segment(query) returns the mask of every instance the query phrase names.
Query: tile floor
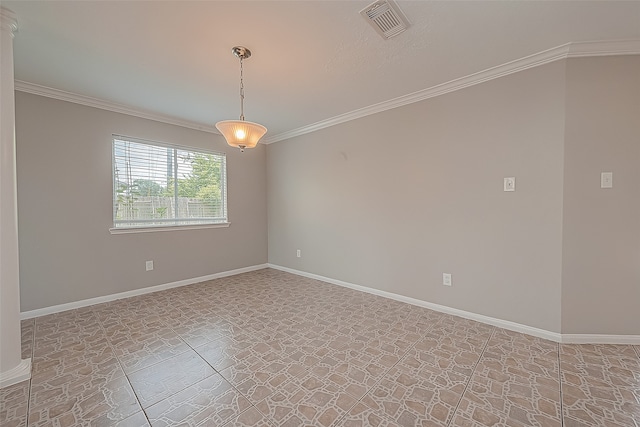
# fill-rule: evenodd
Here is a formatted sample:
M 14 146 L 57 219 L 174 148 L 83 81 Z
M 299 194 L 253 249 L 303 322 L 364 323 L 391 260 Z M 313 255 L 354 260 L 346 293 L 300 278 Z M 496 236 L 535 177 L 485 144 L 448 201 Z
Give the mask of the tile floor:
M 33 374 L 31 380 L 0 390 L 0 425 L 4 426 L 149 426 L 190 425 L 221 426 L 603 426 L 640 427 L 640 346 L 606 345 L 564 345 L 270 269 L 250 273 L 23 321 L 23 357 L 32 357 Z

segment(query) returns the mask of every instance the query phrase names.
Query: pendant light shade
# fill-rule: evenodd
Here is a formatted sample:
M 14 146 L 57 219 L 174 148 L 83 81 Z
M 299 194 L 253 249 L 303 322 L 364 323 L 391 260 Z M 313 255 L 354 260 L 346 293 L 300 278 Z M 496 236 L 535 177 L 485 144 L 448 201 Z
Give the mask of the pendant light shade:
M 267 128 L 259 124 L 242 120 L 226 120 L 216 123 L 216 127 L 224 137 L 230 146 L 240 148 L 242 151 L 245 148 L 254 148 L 262 137 L 267 132 Z
M 240 59 L 240 101 L 241 107 L 240 120 L 227 120 L 216 123 L 216 127 L 224 137 L 230 146 L 240 148 L 241 152 L 246 148 L 254 148 L 262 137 L 267 132 L 267 128 L 259 124 L 244 120 L 244 94 L 243 71 L 243 60 L 251 57 L 251 52 L 246 48 L 241 46 L 237 46 L 232 49 L 233 54 Z

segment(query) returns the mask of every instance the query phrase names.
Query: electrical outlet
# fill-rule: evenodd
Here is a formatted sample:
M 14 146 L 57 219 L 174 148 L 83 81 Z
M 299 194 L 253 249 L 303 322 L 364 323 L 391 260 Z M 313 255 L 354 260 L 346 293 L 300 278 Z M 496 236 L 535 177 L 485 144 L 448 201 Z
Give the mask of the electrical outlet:
M 452 286 L 452 275 L 449 273 L 443 273 L 443 285 L 446 286 Z
M 299 249 L 297 249 L 296 255 L 299 259 L 301 256 L 301 250 Z
M 151 259 L 150 261 L 146 261 L 145 265 L 146 267 L 146 271 L 150 271 L 154 269 L 153 261 Z
M 612 188 L 613 186 L 613 173 L 611 172 L 602 172 L 601 175 L 601 188 Z
M 504 180 L 504 191 L 507 192 L 515 191 L 515 177 L 505 177 Z

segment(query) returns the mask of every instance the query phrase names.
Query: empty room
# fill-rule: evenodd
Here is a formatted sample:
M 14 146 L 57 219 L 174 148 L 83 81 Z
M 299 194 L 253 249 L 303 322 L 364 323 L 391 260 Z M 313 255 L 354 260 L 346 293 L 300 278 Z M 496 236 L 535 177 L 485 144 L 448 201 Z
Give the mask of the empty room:
M 640 427 L 640 1 L 410 1 L 406 0 L 270 1 L 1 1 L 0 67 L 0 424 L 4 427 L 67 426 L 235 426 Z

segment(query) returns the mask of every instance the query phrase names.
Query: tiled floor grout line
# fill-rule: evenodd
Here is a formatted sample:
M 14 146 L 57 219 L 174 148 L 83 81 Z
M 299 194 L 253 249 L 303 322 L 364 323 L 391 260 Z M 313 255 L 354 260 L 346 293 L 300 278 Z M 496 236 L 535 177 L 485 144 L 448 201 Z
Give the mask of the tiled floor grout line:
M 237 415 L 240 415 L 248 410 L 249 408 L 254 406 L 248 398 L 243 394 L 230 382 L 212 365 L 196 350 L 196 348 L 215 341 L 208 339 L 202 344 L 198 346 L 193 346 L 183 338 L 181 334 L 176 331 L 172 326 L 167 324 L 167 325 L 197 356 L 213 369 L 216 375 L 217 374 L 235 390 L 238 394 L 246 399 L 252 404 Z M 166 397 L 163 400 L 180 393 L 191 386 L 191 385 Z M 228 336 L 227 334 L 223 334 L 217 339 Z M 202 381 L 214 375 L 211 375 L 207 377 L 199 380 Z M 224 316 L 220 316 L 225 320 L 230 321 Z M 226 426 L 230 421 L 222 425 L 222 427 Z M 161 363 L 168 359 L 164 360 L 156 363 Z M 185 350 L 185 352 L 179 354 L 185 353 L 189 350 Z M 253 337 L 250 333 L 249 335 Z M 176 355 L 171 357 L 178 356 Z M 149 366 L 156 365 L 154 364 Z
M 450 420 L 445 424 L 451 427 L 467 420 L 472 412 L 464 407 L 472 400 L 476 390 L 476 385 L 482 385 L 481 378 L 485 376 L 484 369 L 489 369 L 495 356 L 500 355 L 503 367 L 512 366 L 503 359 L 512 352 L 514 356 L 521 354 L 525 356 L 525 361 L 530 360 L 535 365 L 538 353 L 548 361 L 542 364 L 545 373 L 541 375 L 546 381 L 534 381 L 538 375 L 529 380 L 531 385 L 539 384 L 552 393 L 542 397 L 546 399 L 555 400 L 555 388 L 559 393 L 559 419 L 554 418 L 553 423 L 559 427 L 565 427 L 565 414 L 567 418 L 567 425 L 577 422 L 574 412 L 580 412 L 580 407 L 572 403 L 574 382 L 569 374 L 573 372 L 574 358 L 601 360 L 606 369 L 619 366 L 618 357 L 622 358 L 624 363 L 633 363 L 631 370 L 635 371 L 636 361 L 640 361 L 640 345 L 630 345 L 623 348 L 612 347 L 566 346 L 564 352 L 562 344 L 558 343 L 554 346 L 526 342 L 522 348 L 502 347 L 503 329 L 492 326 L 488 335 L 486 329 L 479 329 L 468 323 L 443 316 L 438 317 L 423 315 L 419 312 L 406 311 L 391 304 L 370 303 L 366 306 L 360 303 L 348 304 L 342 300 L 348 300 L 351 296 L 339 294 L 337 298 L 310 298 L 301 293 L 295 309 L 286 309 L 283 301 L 287 300 L 287 293 L 276 292 L 271 299 L 261 297 L 270 284 L 254 283 L 248 293 L 243 286 L 239 292 L 240 297 L 244 291 L 246 300 L 231 299 L 232 306 L 217 306 L 217 299 L 210 302 L 211 310 L 200 301 L 199 310 L 191 315 L 188 306 L 176 304 L 174 308 L 162 306 L 168 302 L 166 298 L 162 298 L 140 301 L 136 300 L 122 307 L 118 306 L 107 307 L 107 311 L 92 310 L 87 313 L 82 310 L 68 317 L 42 316 L 31 321 L 32 337 L 25 344 L 31 343 L 30 356 L 34 362 L 36 342 L 39 346 L 38 370 L 34 388 L 33 376 L 25 385 L 28 390 L 23 390 L 19 401 L 26 402 L 19 408 L 26 408 L 26 417 L 21 414 L 22 426 L 42 423 L 50 417 L 43 412 L 42 387 L 49 381 L 42 377 L 40 373 L 48 373 L 51 368 L 51 361 L 59 360 L 59 364 L 66 359 L 50 357 L 49 353 L 60 351 L 70 342 L 73 352 L 69 365 L 61 365 L 60 375 L 67 373 L 67 368 L 77 369 L 73 357 L 77 357 L 77 352 L 85 352 L 89 364 L 95 365 L 103 360 L 109 364 L 114 363 L 106 358 L 89 361 L 96 345 L 103 346 L 99 340 L 100 336 L 92 332 L 89 339 L 83 338 L 85 332 L 89 332 L 91 325 L 83 325 L 91 320 L 86 314 L 95 318 L 102 333 L 107 345 L 101 348 L 111 351 L 127 381 L 131 394 L 126 398 L 131 406 L 134 398 L 143 414 L 144 419 L 137 411 L 118 421 L 134 420 L 145 421 L 151 426 L 150 418 L 147 414 L 147 409 L 182 392 L 195 384 L 208 378 L 212 381 L 215 374 L 229 386 L 221 396 L 233 397 L 235 408 L 233 415 L 225 415 L 220 421 L 222 427 L 231 427 L 260 417 L 263 423 L 276 427 L 278 417 L 269 412 L 264 412 L 261 397 L 244 388 L 241 378 L 232 373 L 228 380 L 222 373 L 225 368 L 218 371 L 213 364 L 222 368 L 224 365 L 209 357 L 208 350 L 198 348 L 213 343 L 210 347 L 217 351 L 223 350 L 227 346 L 225 336 L 232 340 L 241 335 L 245 336 L 245 341 L 239 338 L 238 343 L 245 343 L 252 348 L 257 344 L 270 346 L 267 350 L 256 353 L 263 360 L 255 367 L 262 372 L 271 372 L 270 368 L 263 371 L 264 364 L 276 363 L 288 365 L 292 359 L 300 367 L 310 372 L 319 363 L 326 367 L 329 360 L 318 362 L 314 359 L 301 359 L 291 353 L 298 345 L 307 346 L 316 340 L 321 339 L 327 341 L 299 354 L 315 355 L 315 349 L 327 348 L 337 352 L 333 360 L 343 363 L 359 357 L 362 363 L 354 365 L 354 369 L 374 368 L 368 361 L 376 365 L 379 375 L 369 375 L 367 381 L 359 380 L 360 390 L 364 389 L 362 396 L 357 400 L 349 393 L 360 394 L 358 389 L 345 390 L 340 388 L 341 392 L 348 398 L 340 408 L 350 408 L 330 425 L 334 427 L 341 426 L 361 416 L 363 409 L 371 410 L 378 407 L 369 405 L 372 398 L 374 406 L 380 403 L 377 399 L 385 399 L 382 393 L 371 393 L 378 388 L 386 392 L 385 380 L 393 382 L 396 376 L 393 370 L 401 364 L 405 365 L 410 364 L 419 371 L 409 371 L 418 375 L 425 365 L 441 366 L 442 375 L 470 372 L 469 378 L 465 381 L 462 375 L 457 380 L 457 390 L 463 389 L 454 408 L 451 404 Z M 178 391 L 166 390 L 173 393 L 145 409 L 133 384 L 138 385 L 136 372 L 164 362 L 188 352 L 194 353 L 212 369 L 213 373 Z M 613 419 L 609 413 L 607 420 L 596 418 L 601 422 L 622 423 L 622 425 L 635 425 L 633 415 L 630 423 L 624 406 L 615 406 Z M 455 349 L 478 354 L 477 360 L 470 359 L 459 365 L 464 367 L 464 371 L 452 370 L 455 364 L 451 355 L 455 355 Z M 437 359 L 438 363 L 427 357 L 422 357 L 439 348 L 430 342 L 438 336 L 447 337 L 450 333 L 452 338 L 445 339 L 448 347 Z M 554 380 L 551 371 L 553 358 L 547 357 L 556 350 L 558 389 L 548 380 Z M 385 422 L 393 423 L 397 421 L 391 413 L 375 409 L 374 414 Z M 150 336 L 157 334 L 159 339 L 140 340 L 141 348 L 133 347 L 128 344 L 136 342 L 141 332 Z M 630 400 L 621 394 L 622 389 L 612 388 L 617 404 L 627 404 Z M 75 340 L 66 340 L 78 331 L 80 338 L 86 347 L 78 347 Z M 395 357 L 386 359 L 382 365 L 377 357 L 372 359 L 380 351 Z M 86 410 L 73 405 L 73 413 L 79 416 L 85 415 Z M 301 385 L 302 381 L 295 382 L 301 391 L 311 393 L 312 389 Z M 489 335 L 482 347 L 475 337 L 484 336 Z M 173 309 L 181 311 L 182 317 L 169 316 Z M 499 416 L 510 420 L 512 415 L 507 410 Z M 103 392 L 111 388 L 102 381 L 99 386 Z M 233 294 L 219 296 L 221 302 L 226 298 L 236 298 Z M 317 376 L 323 381 L 333 384 L 328 376 Z M 274 381 L 272 385 L 274 395 L 280 390 Z M 126 327 L 119 327 L 119 323 L 126 324 L 131 321 L 136 323 Z M 567 403 L 562 399 L 565 390 L 569 393 Z M 583 421 L 590 425 L 608 425 L 590 421 Z M 198 292 L 190 292 L 184 298 L 197 296 Z M 125 366 L 136 369 L 129 373 L 125 370 Z M 303 370 L 299 370 L 299 378 L 305 378 Z M 245 400 L 241 404 L 247 406 L 241 409 L 239 397 Z M 105 376 L 101 370 L 95 374 L 99 377 Z M 124 388 L 125 382 L 118 381 L 119 387 Z M 140 389 L 140 395 L 145 396 L 145 389 Z M 449 402 L 455 401 L 455 395 L 451 395 Z M 633 409 L 636 402 L 632 397 L 631 404 Z M 346 405 L 350 400 L 356 401 L 353 405 Z M 349 376 L 357 374 L 349 369 Z M 154 318 L 158 318 L 160 321 L 156 326 Z M 89 419 L 75 418 L 77 422 Z M 563 371 L 563 355 L 565 361 L 564 365 L 567 369 Z M 116 373 L 114 364 L 110 372 Z M 331 403 L 339 412 L 343 410 Z M 458 329 L 467 333 L 457 334 Z M 549 416 L 554 412 L 543 411 Z M 65 325 L 77 325 L 67 329 Z M 37 334 L 37 326 L 43 327 Z M 157 357 L 163 357 L 161 361 L 155 361 Z M 234 365 L 243 359 L 235 359 Z M 588 374 L 576 374 L 582 378 Z M 531 372 L 539 372 L 532 369 L 525 369 Z M 235 354 L 233 349 L 227 356 Z M 365 386 L 369 380 L 372 386 Z M 126 413 L 120 411 L 120 418 Z M 143 360 L 148 354 L 153 356 Z M 162 371 L 159 368 L 150 372 Z M 182 398 L 172 400 L 181 402 Z M 521 349 L 529 350 L 524 354 Z M 269 316 L 273 307 L 273 316 Z M 172 354 L 177 348 L 178 354 Z M 134 381 L 130 380 L 130 375 L 134 377 Z M 502 412 L 496 407 L 495 412 Z M 171 349 L 167 353 L 165 347 Z M 421 415 L 429 417 L 429 413 Z M 589 399 L 583 399 L 589 404 Z M 96 414 L 86 414 L 92 417 Z M 452 340 L 457 344 L 451 345 Z M 492 347 L 487 346 L 491 341 Z M 611 355 L 612 361 L 607 360 Z M 165 346 L 159 349 L 158 345 Z M 129 336 L 126 341 L 122 339 Z M 392 361 L 397 357 L 396 363 Z M 206 370 L 205 365 L 200 365 Z M 154 361 L 148 365 L 142 365 Z M 588 392 L 589 398 L 593 399 Z M 325 306 L 327 311 L 323 312 Z M 219 307 L 220 311 L 214 308 Z
M 387 369 L 373 385 L 344 413 L 332 426 L 339 426 L 342 420 L 349 415 L 350 411 L 368 395 L 371 391 L 375 389 L 378 384 L 383 381 L 388 373 L 397 365 L 409 354 L 410 350 L 414 348 L 418 341 L 409 346 L 403 355 L 399 358 L 397 362 Z
M 32 379 L 33 375 L 31 372 L 29 379 L 29 387 L 27 404 L 27 408 L 26 427 L 30 426 L 29 425 L 29 419 L 30 413 L 31 403 L 32 383 L 33 385 Z M 33 318 L 33 331 L 32 335 L 31 354 L 31 363 L 33 367 L 35 351 L 36 331 L 36 326 L 37 318 Z
M 336 426 L 348 415 L 349 411 L 359 403 L 372 390 L 383 380 L 387 373 L 391 371 L 409 352 L 417 343 L 417 341 L 410 346 L 409 346 L 402 357 L 393 365 L 386 370 L 379 380 L 374 383 L 366 393 L 361 397 L 338 419 L 332 424 Z M 221 376 L 223 380 L 230 384 L 233 389 L 240 395 L 247 399 L 251 405 L 239 414 L 240 415 L 252 407 L 264 416 L 268 418 L 268 415 L 261 412 L 249 399 L 224 377 L 221 372 L 217 370 L 205 360 L 205 361 L 217 373 Z M 254 338 L 260 339 L 260 337 L 255 336 L 252 332 L 243 330 L 244 333 Z M 185 341 L 186 344 L 202 358 L 196 349 L 191 345 Z M 340 350 L 349 346 L 348 342 L 336 350 Z M 230 425 L 231 420 L 222 426 L 223 427 Z M 226 320 L 232 323 L 232 320 L 225 316 Z M 429 330 L 438 323 L 437 321 Z M 279 332 L 275 330 L 272 330 L 272 332 Z M 213 342 L 212 340 L 208 340 L 208 342 Z M 266 419 L 271 423 L 269 418 Z M 287 356 L 283 352 L 282 355 Z M 296 321 L 297 324 L 301 323 Z
M 190 348 L 183 352 L 173 355 L 172 356 L 131 372 L 130 374 L 125 371 L 125 375 L 131 386 L 145 416 L 150 425 L 152 425 L 147 414 L 147 409 L 157 404 L 158 402 L 149 405 L 148 408 L 144 408 L 137 395 L 129 379 L 129 375 L 152 366 L 159 364 L 188 352 L 190 349 L 203 361 L 214 370 L 215 374 L 217 374 L 225 381 L 231 385 L 241 396 L 246 397 L 236 389 L 236 387 L 232 384 L 217 370 L 205 359 L 178 333 L 169 325 L 163 321 L 163 323 L 177 335 L 181 341 L 185 343 Z M 161 401 L 167 399 L 180 393 L 194 385 L 195 384 L 190 384 L 163 398 Z M 214 375 L 212 374 L 195 382 L 197 383 L 209 378 Z M 238 414 L 239 415 L 244 413 L 248 408 Z M 205 344 L 212 341 L 208 339 Z M 116 357 L 120 363 L 120 359 L 116 356 Z M 227 424 L 223 424 L 223 427 Z
M 37 318 L 34 318 L 33 321 L 33 330 L 31 346 L 31 357 L 33 360 L 35 348 L 36 334 L 36 324 Z
M 331 426 L 338 426 L 340 421 L 354 408 L 364 397 L 368 392 L 368 391 L 350 407 L 348 411 L 347 411 L 339 418 L 332 423 Z M 346 343 L 345 344 L 337 349 L 335 350 L 339 351 L 345 348 L 350 344 Z M 256 406 L 257 410 L 266 417 L 270 415 L 262 413 Z M 311 372 L 311 367 L 307 368 L 307 367 L 304 368 L 310 372 Z M 271 419 L 267 418 L 267 419 L 271 424 Z M 314 321 L 316 317 L 321 317 L 316 315 L 315 317 L 314 315 Z M 298 323 L 299 325 L 299 322 L 295 322 Z M 250 332 L 249 335 L 251 335 Z M 276 332 L 278 331 L 273 331 Z M 227 425 L 223 426 L 224 427 Z
M 452 412 L 452 417 L 447 426 L 451 425 L 454 420 L 460 404 L 469 386 L 473 380 L 474 375 L 478 365 L 482 359 L 490 341 L 493 337 L 497 329 L 496 327 L 493 327 L 491 334 L 487 340 L 484 345 L 481 353 L 478 359 L 474 365 L 473 369 L 463 391 L 460 396 L 455 408 Z
M 560 352 L 561 352 L 561 343 L 557 343 L 558 353 L 557 351 L 558 369 L 558 380 L 559 384 L 560 404 L 560 421 L 561 427 L 565 426 L 564 425 L 564 417 L 563 402 L 562 383 L 563 385 L 562 378 L 562 368 Z
M 188 347 L 192 350 L 208 365 L 213 369 L 215 373 L 219 375 L 222 379 L 224 381 L 230 385 L 238 394 L 247 400 L 251 404 L 249 406 L 236 415 L 240 416 L 252 407 L 260 413 L 259 409 L 255 406 L 251 400 L 236 388 L 237 387 L 224 377 L 220 371 L 219 371 L 198 353 L 194 346 L 193 346 L 183 339 L 182 336 L 173 329 L 173 327 L 169 326 L 174 333 L 176 333 L 185 343 Z M 223 427 L 230 426 L 233 420 L 229 420 L 220 426 Z M 215 340 L 208 340 L 203 344 L 200 345 L 202 346 Z M 165 399 L 183 391 L 184 389 L 165 398 Z M 212 375 L 205 378 L 205 379 L 211 377 Z M 226 334 L 222 337 L 227 336 Z M 195 347 L 200 347 L 199 345 Z M 149 422 L 150 426 L 152 424 Z M 187 388 L 191 387 L 191 385 L 188 387 Z M 250 334 L 250 336 L 254 336 Z M 271 424 L 270 419 L 269 422 Z M 204 379 L 200 380 L 203 381 Z
M 117 361 L 134 395 L 143 414 L 149 425 L 151 425 L 145 410 L 142 405 L 137 393 L 131 382 L 127 373 L 124 369 L 122 363 L 116 353 L 114 348 L 109 339 L 105 328 L 99 315 L 95 315 L 102 330 L 104 334 L 108 345 Z M 134 415 L 133 413 L 129 417 Z
M 196 348 L 215 341 L 216 340 L 206 340 L 206 342 L 198 346 L 194 346 L 189 343 L 185 340 L 182 337 L 171 325 L 166 325 L 175 333 L 179 336 L 181 340 L 203 360 L 208 365 L 213 369 L 215 373 L 219 375 L 222 379 L 224 381 L 230 385 L 237 393 L 248 401 L 251 404 L 241 412 L 236 415 L 240 416 L 251 408 L 253 408 L 261 414 L 267 418 L 269 414 L 263 414 L 247 396 L 246 396 L 219 371 L 205 359 L 200 354 L 196 349 Z M 248 335 L 256 341 L 261 339 L 252 332 L 244 330 L 244 328 L 241 328 L 243 333 Z M 234 420 L 230 420 L 220 426 L 223 427 L 230 426 L 232 421 Z M 226 316 L 220 316 L 225 320 L 233 324 L 233 321 Z M 183 391 L 183 389 L 165 398 L 165 399 L 170 397 Z M 274 423 L 268 418 L 267 419 L 270 425 Z M 220 338 L 230 336 L 226 334 L 223 334 Z M 152 424 L 149 422 L 150 426 Z M 146 417 L 146 411 L 145 414 Z
M 421 341 L 418 340 L 408 347 L 404 354 L 400 357 L 396 363 L 395 363 L 382 374 L 379 380 L 378 380 L 364 393 L 362 397 L 356 401 L 352 407 L 347 410 L 344 415 L 337 420 L 332 426 L 338 427 L 340 422 L 349 415 L 350 411 L 364 399 L 369 393 L 375 389 L 377 385 L 383 381 L 388 373 L 395 367 L 405 359 L 413 348 Z M 426 333 L 425 334 L 433 329 L 437 325 L 438 325 L 443 318 L 440 318 L 430 326 L 427 330 L 422 333 Z M 387 418 L 388 421 L 394 421 L 388 418 Z M 423 336 L 421 332 L 421 338 Z

